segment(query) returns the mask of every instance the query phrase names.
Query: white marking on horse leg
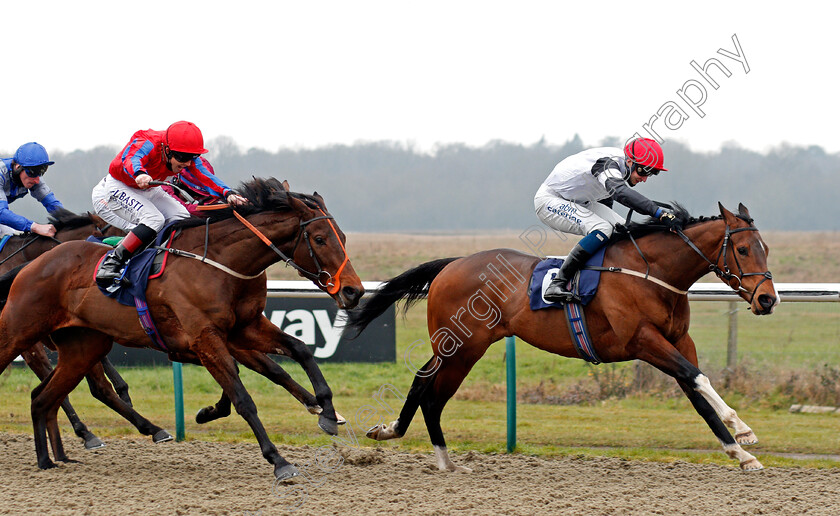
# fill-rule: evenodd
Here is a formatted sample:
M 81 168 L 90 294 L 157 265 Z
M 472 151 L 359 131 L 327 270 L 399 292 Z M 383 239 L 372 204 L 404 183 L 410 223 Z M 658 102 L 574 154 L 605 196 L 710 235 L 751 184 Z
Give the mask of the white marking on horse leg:
M 728 445 L 723 445 L 724 452 L 731 458 L 738 460 L 742 470 L 747 471 L 755 471 L 764 469 L 763 465 L 751 454 L 743 450 L 739 444 L 730 444 Z
M 440 471 L 462 472 L 467 473 L 471 473 L 472 469 L 462 466 L 456 466 L 450 459 L 446 447 L 438 446 L 434 446 L 437 464 Z
M 379 440 L 386 440 L 403 437 L 397 433 L 396 428 L 398 421 L 398 419 L 386 425 L 384 424 L 377 425 L 371 428 L 366 432 L 366 436 L 372 439 Z
M 753 432 L 737 415 L 736 411 L 727 405 L 712 387 L 708 378 L 704 374 L 700 374 L 694 379 L 695 386 L 695 390 L 701 394 L 711 405 L 720 419 L 735 432 L 735 438 L 737 443 L 741 445 L 750 445 L 758 442 L 757 438 Z

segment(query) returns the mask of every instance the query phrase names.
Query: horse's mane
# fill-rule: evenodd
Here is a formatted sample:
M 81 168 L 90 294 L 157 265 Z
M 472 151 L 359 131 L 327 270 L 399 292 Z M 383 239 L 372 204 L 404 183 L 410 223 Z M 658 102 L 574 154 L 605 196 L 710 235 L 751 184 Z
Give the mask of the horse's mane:
M 48 215 L 49 223 L 53 225 L 56 229 L 58 231 L 65 229 L 73 229 L 90 225 L 94 222 L 93 221 L 89 213 L 82 215 L 77 214 L 64 208 L 59 208 Z
M 289 201 L 290 196 L 300 200 L 313 209 L 326 209 L 318 198 L 314 196 L 286 191 L 281 182 L 274 178 L 255 178 L 251 181 L 244 182 L 235 190 L 251 202 L 248 204 L 237 206 L 235 211 L 244 216 L 261 212 L 270 211 L 277 212 L 292 211 L 292 207 Z M 173 229 L 179 229 L 193 227 L 206 224 L 208 219 L 212 223 L 233 217 L 233 208 L 224 208 L 205 212 L 209 217 L 191 217 L 178 222 L 173 225 Z
M 631 237 L 636 238 L 653 233 L 668 231 L 669 227 L 658 219 L 651 217 L 642 222 L 631 222 L 625 225 L 617 226 L 615 231 L 610 239 L 609 243 L 628 239 Z M 719 220 L 723 218 L 721 215 L 713 216 L 708 216 L 692 217 L 685 208 L 678 203 L 673 202 L 673 212 L 679 224 L 679 228 L 685 228 L 697 224 L 715 220 Z M 739 218 L 751 224 L 753 220 L 740 214 L 734 214 Z

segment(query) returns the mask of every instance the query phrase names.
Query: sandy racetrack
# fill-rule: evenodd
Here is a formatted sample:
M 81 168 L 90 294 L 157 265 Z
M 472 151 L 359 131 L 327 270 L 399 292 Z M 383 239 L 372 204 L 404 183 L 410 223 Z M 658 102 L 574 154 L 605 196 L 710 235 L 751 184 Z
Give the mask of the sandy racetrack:
M 280 448 L 280 453 L 295 464 L 307 464 L 304 476 L 285 486 L 273 486 L 271 468 L 261 457 L 257 445 L 196 442 L 153 444 L 148 440 L 110 439 L 104 450 L 82 451 L 74 441 L 66 443 L 70 456 L 83 462 L 44 471 L 36 469 L 32 437 L 0 433 L 2 493 L 0 514 L 259 514 L 264 516 L 289 513 L 294 506 L 294 514 L 804 514 L 836 514 L 840 507 L 840 470 L 772 469 L 747 474 L 734 468 L 683 463 L 661 464 L 608 458 L 590 459 L 577 458 L 543 459 L 517 455 L 453 455 L 454 462 L 473 468 L 473 474 L 452 474 L 437 472 L 431 455 L 402 453 L 379 448 Z

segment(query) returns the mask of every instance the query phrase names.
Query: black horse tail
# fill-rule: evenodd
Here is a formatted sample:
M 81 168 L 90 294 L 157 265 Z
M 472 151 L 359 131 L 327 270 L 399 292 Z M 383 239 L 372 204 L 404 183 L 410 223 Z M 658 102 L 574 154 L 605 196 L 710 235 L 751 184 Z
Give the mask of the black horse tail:
M 1 276 L 0 277 L 0 313 L 4 307 L 7 301 L 10 289 L 14 279 L 18 274 L 29 262 L 27 262 L 10 270 Z
M 395 277 L 388 281 L 366 302 L 358 308 L 348 311 L 348 314 L 343 335 L 351 339 L 358 337 L 367 326 L 393 304 L 402 299 L 406 299 L 405 310 L 417 301 L 426 297 L 430 284 L 446 266 L 460 257 L 454 257 L 435 260 L 422 264 Z

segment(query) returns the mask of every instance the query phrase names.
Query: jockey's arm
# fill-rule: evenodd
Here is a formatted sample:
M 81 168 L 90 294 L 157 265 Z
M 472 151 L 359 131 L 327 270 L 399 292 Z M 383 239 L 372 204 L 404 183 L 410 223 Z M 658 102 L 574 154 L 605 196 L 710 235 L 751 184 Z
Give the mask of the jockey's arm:
M 612 193 L 612 198 L 623 205 L 634 210 L 639 213 L 654 217 L 658 216 L 659 208 L 655 203 L 643 195 L 632 190 L 623 179 L 610 178 L 606 180 L 606 187 L 608 191 Z

